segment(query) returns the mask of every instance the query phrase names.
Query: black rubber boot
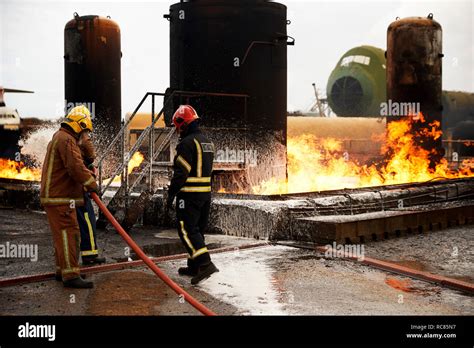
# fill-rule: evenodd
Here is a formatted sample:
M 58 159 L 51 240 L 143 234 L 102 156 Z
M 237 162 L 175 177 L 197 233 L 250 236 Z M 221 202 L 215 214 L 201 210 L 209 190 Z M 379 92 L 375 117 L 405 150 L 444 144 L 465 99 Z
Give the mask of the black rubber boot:
M 93 288 L 93 282 L 84 280 L 80 277 L 76 278 L 74 278 L 69 280 L 63 281 L 63 283 L 64 287 L 69 288 Z
M 199 267 L 197 275 L 194 276 L 191 280 L 191 285 L 195 285 L 204 280 L 208 278 L 214 273 L 219 271 L 215 265 L 211 262 L 209 264 L 203 265 Z
M 178 271 L 179 275 L 184 276 L 193 276 L 197 275 L 198 271 L 198 267 L 195 265 L 194 260 L 190 259 L 188 259 L 187 262 L 187 267 L 182 267 L 178 269 Z
M 178 271 L 179 275 L 184 276 L 193 276 L 197 275 L 198 272 L 197 269 L 188 267 L 182 267 L 178 269 Z
M 83 256 L 82 259 L 82 264 L 85 265 L 94 265 L 101 264 L 106 262 L 106 258 L 105 257 L 91 256 Z

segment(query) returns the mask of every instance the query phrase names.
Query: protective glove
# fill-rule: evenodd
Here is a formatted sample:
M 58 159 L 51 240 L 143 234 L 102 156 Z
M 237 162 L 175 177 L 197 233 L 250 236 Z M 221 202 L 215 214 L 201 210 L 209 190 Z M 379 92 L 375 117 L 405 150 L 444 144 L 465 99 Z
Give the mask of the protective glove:
M 93 183 L 85 187 L 88 193 L 89 192 L 93 192 L 99 195 L 100 194 L 99 189 L 97 182 L 94 181 Z

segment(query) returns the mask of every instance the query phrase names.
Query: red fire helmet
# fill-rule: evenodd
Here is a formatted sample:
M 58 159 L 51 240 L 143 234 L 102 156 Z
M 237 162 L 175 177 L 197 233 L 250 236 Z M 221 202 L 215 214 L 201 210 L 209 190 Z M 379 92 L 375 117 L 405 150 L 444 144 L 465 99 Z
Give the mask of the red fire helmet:
M 177 109 L 172 118 L 172 121 L 176 128 L 178 132 L 185 130 L 188 125 L 195 120 L 199 119 L 199 117 L 196 111 L 192 106 L 188 105 L 179 105 L 181 106 Z

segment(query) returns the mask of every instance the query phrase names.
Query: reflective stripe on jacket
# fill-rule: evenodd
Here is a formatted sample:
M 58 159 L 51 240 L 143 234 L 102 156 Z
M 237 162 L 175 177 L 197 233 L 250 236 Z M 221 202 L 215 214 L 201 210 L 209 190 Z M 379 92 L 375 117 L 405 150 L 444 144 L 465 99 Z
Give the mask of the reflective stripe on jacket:
M 47 148 L 47 152 L 43 164 L 41 182 L 41 186 L 40 197 L 42 205 L 69 205 L 73 203 L 80 206 L 84 204 L 83 197 L 83 188 L 90 189 L 96 189 L 97 185 L 90 171 L 85 167 L 79 146 L 77 142 L 78 138 L 73 132 L 63 127 L 61 127 L 54 135 Z
M 169 190 L 169 197 L 174 198 L 178 193 L 187 195 L 197 199 L 210 199 L 211 195 L 211 179 L 214 154 L 214 144 L 204 136 L 198 128 L 187 134 L 178 144 L 176 150 L 176 155 L 174 159 L 174 171 Z

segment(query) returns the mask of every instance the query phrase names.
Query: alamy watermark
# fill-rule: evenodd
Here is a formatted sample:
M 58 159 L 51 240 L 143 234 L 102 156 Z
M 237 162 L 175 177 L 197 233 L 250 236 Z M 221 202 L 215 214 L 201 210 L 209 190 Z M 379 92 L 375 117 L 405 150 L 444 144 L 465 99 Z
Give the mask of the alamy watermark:
M 222 163 L 238 163 L 247 164 L 250 166 L 257 166 L 257 151 L 252 149 L 244 149 L 246 150 L 238 149 L 233 149 L 226 147 L 224 149 L 220 149 L 216 151 L 215 162 Z
M 30 259 L 30 261 L 34 262 L 38 261 L 38 244 L 18 244 L 7 242 L 4 244 L 0 244 L 0 258 L 23 258 Z
M 395 102 L 390 99 L 389 98 L 388 102 L 382 102 L 380 105 L 380 116 L 410 116 L 415 118 L 419 117 L 419 114 L 421 111 L 420 103 L 412 102 Z
M 41 325 L 31 324 L 27 322 L 23 325 L 19 325 L 18 330 L 18 338 L 45 338 L 49 341 L 55 341 L 56 333 L 56 325 Z
M 338 244 L 334 241 L 333 244 L 326 245 L 325 257 L 330 258 L 355 258 L 359 261 L 363 261 L 365 258 L 365 249 L 364 245 L 360 244 Z
M 56 115 L 64 117 L 65 116 L 71 111 L 74 107 L 83 105 L 83 106 L 87 107 L 91 114 L 91 119 L 95 119 L 96 115 L 96 111 L 95 102 L 69 102 L 65 99 L 64 103 L 57 103 L 56 106 Z

